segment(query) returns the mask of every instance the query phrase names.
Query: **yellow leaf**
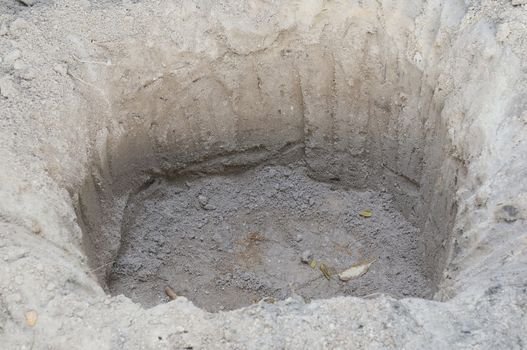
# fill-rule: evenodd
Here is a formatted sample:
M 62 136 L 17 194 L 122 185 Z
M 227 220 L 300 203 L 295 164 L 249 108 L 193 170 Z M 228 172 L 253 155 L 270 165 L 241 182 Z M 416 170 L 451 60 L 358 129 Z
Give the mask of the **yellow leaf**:
M 332 275 L 328 267 L 323 263 L 321 263 L 319 268 L 320 268 L 321 271 L 326 279 L 330 280 Z
M 359 213 L 359 215 L 365 218 L 367 218 L 372 217 L 373 213 L 371 210 L 364 210 Z
M 25 316 L 27 325 L 31 327 L 35 326 L 38 318 L 38 314 L 37 313 L 35 310 L 30 310 L 25 313 Z
M 371 265 L 372 264 L 377 260 L 375 258 L 374 260 L 363 262 L 352 266 L 338 275 L 340 280 L 345 281 L 347 281 L 360 277 L 366 273 Z
M 316 268 L 317 264 L 318 263 L 314 260 L 313 260 L 309 262 L 309 266 L 314 269 Z

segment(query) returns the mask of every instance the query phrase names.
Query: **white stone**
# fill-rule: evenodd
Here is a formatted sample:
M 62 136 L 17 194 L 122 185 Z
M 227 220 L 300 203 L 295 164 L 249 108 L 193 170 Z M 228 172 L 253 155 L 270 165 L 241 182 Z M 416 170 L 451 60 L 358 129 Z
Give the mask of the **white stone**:
M 4 78 L 0 78 L 0 93 L 3 97 L 8 98 L 13 98 L 18 95 L 18 91 L 10 77 L 2 77 Z

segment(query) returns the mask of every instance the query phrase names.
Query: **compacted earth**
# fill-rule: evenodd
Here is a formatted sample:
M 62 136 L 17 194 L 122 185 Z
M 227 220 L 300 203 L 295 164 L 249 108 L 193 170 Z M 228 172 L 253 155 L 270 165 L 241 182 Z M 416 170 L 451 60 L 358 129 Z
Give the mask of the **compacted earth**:
M 131 198 L 126 209 L 122 235 L 123 242 L 108 283 L 112 294 L 123 294 L 149 308 L 167 300 L 164 290 L 168 286 L 178 295 L 185 296 L 197 305 L 210 311 L 234 309 L 265 299 L 271 302 L 297 294 L 307 300 L 342 295 L 364 296 L 376 292 L 382 292 L 397 297 L 411 296 L 428 297 L 431 293 L 430 283 L 424 276 L 421 269 L 423 253 L 418 244 L 419 231 L 391 206 L 391 195 L 382 192 L 348 190 L 336 183 L 319 183 L 306 175 L 306 168 L 300 165 L 287 166 L 265 166 L 239 173 L 206 177 L 167 179 L 160 178 L 151 182 Z M 353 265 L 372 261 L 370 268 L 362 277 L 343 282 L 336 275 Z M 365 217 L 365 212 L 371 211 L 372 217 Z M 322 273 L 326 266 L 329 275 Z

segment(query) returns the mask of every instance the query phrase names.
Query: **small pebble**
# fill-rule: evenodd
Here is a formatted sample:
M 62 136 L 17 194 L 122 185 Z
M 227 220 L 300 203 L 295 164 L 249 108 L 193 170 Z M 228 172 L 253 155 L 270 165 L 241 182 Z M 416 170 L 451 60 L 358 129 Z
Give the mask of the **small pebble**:
M 208 198 L 207 197 L 203 195 L 199 195 L 198 198 L 198 200 L 201 206 L 204 207 L 206 206 L 208 202 Z
M 5 77 L 0 79 L 0 95 L 6 98 L 13 98 L 18 95 L 18 92 L 12 80 L 8 77 Z
M 25 313 L 26 323 L 28 326 L 33 327 L 36 325 L 38 319 L 38 315 L 36 311 L 34 310 L 30 310 Z
M 204 209 L 210 211 L 216 210 L 216 207 L 212 205 L 208 204 L 207 204 L 203 206 Z
M 35 220 L 33 220 L 31 225 L 31 229 L 34 234 L 40 234 L 42 231 L 42 229 L 39 223 Z
M 307 250 L 303 252 L 301 256 L 301 261 L 306 264 L 308 264 L 313 258 L 313 257 L 312 253 L 308 250 Z

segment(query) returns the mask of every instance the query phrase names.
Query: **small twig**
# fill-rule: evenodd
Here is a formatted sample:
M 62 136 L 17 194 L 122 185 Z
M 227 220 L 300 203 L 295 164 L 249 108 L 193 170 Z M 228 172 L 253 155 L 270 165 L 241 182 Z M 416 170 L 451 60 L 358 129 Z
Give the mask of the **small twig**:
M 166 295 L 168 296 L 170 300 L 174 300 L 178 297 L 176 293 L 175 293 L 173 289 L 168 286 L 166 286 L 164 290 Z
M 90 273 L 93 273 L 115 262 L 115 260 L 113 260 L 100 266 L 92 270 L 90 270 Z
M 32 340 L 30 348 L 30 350 L 33 350 L 35 341 L 35 330 L 33 330 L 32 333 Z
M 76 76 L 70 72 L 68 70 L 67 75 L 68 75 L 73 78 L 86 85 L 91 87 L 95 90 L 103 94 L 101 90 L 94 85 Z
M 174 72 L 184 68 L 190 65 L 190 63 L 186 62 L 186 63 L 173 69 L 171 72 L 171 73 L 175 73 Z
M 82 63 L 93 64 L 97 64 L 101 65 L 110 66 L 112 65 L 111 62 L 91 61 L 83 60 L 74 55 L 72 55 L 75 60 Z

